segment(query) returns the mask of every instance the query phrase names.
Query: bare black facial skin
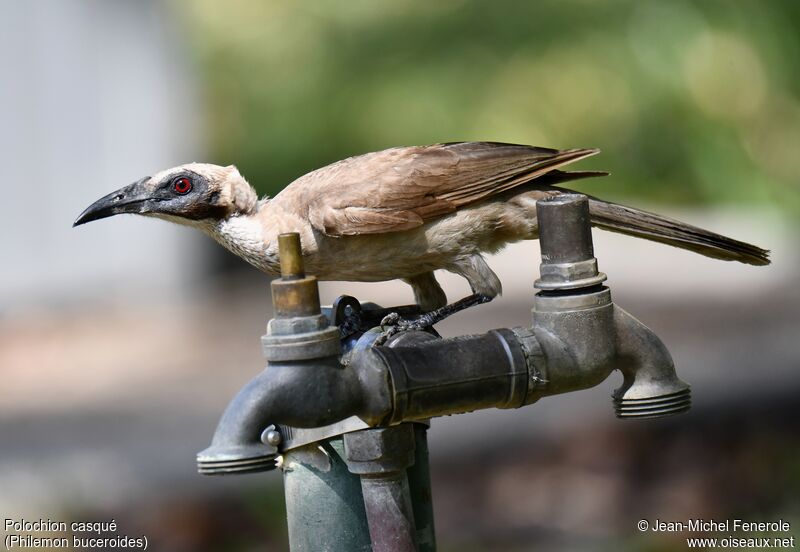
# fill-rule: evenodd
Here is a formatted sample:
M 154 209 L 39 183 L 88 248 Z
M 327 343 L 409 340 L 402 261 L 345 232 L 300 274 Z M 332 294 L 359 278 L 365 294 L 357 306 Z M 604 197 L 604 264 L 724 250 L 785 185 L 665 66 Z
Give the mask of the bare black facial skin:
M 220 194 L 203 175 L 186 170 L 177 173 L 173 173 L 160 182 L 153 183 L 150 177 L 146 177 L 107 195 L 99 199 L 82 212 L 73 224 L 75 226 L 119 214 L 168 215 L 194 220 L 226 218 L 228 211 L 227 207 L 220 203 Z

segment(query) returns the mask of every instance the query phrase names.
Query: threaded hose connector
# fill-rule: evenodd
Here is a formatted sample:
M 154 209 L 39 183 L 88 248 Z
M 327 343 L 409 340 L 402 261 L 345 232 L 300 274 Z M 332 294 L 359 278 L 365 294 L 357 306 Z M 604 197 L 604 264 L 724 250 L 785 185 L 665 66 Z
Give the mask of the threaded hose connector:
M 278 454 L 269 454 L 256 458 L 221 460 L 204 460 L 198 458 L 197 463 L 198 472 L 203 475 L 217 475 L 240 474 L 270 471 L 277 467 Z
M 658 418 L 681 413 L 688 411 L 691 406 L 691 391 L 688 386 L 679 392 L 645 398 L 629 399 L 613 396 L 613 402 L 617 418 Z

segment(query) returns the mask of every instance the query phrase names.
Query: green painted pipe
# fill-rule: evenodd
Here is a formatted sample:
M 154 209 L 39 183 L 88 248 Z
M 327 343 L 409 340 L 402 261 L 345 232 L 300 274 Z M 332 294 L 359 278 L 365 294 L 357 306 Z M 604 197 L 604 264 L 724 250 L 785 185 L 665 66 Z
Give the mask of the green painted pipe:
M 290 552 L 368 552 L 372 550 L 363 499 L 360 477 L 349 472 L 345 461 L 343 438 L 340 436 L 286 452 L 283 458 L 284 483 L 290 547 Z M 420 552 L 435 552 L 436 548 L 427 446 L 427 426 L 415 423 L 415 463 L 407 472 Z

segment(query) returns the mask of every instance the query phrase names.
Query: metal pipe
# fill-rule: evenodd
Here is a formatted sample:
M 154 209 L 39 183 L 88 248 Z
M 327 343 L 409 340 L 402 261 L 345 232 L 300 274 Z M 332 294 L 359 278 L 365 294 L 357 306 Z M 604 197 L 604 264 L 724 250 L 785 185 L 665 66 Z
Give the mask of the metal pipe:
M 588 200 L 584 194 L 560 194 L 537 202 L 537 214 L 542 264 L 555 264 L 579 262 L 594 257 Z
M 282 465 L 290 552 L 339 552 L 370 551 L 371 543 L 359 477 L 349 472 L 345 457 L 343 437 L 339 436 L 283 453 Z
M 347 466 L 351 463 L 345 455 L 343 435 L 314 442 L 300 447 L 292 446 L 292 434 L 304 431 L 295 429 L 288 433 L 284 442 L 292 448 L 284 451 L 282 464 L 288 521 L 290 551 L 295 552 L 325 550 L 332 552 L 349 552 L 353 550 L 371 550 L 371 544 L 360 475 L 350 472 Z M 435 552 L 436 546 L 426 433 L 427 423 L 413 423 L 413 464 L 405 470 L 407 478 L 417 544 L 419 552 Z
M 414 423 L 415 442 L 414 451 L 414 463 L 406 469 L 417 535 L 417 543 L 419 552 L 436 552 L 436 542 L 429 459 L 427 436 L 428 425 L 423 423 Z
M 349 470 L 360 476 L 363 498 L 373 552 L 417 552 L 417 534 L 406 468 L 414 463 L 415 432 L 412 424 L 405 423 L 400 425 L 384 428 L 368 429 L 346 434 L 344 438 L 345 452 Z
M 532 327 L 494 330 L 482 335 L 439 340 L 408 332 L 405 338 L 412 346 L 370 347 L 359 345 L 350 365 L 357 374 L 389 373 L 389 409 L 379 423 L 390 424 L 488 408 L 515 408 L 532 403 L 543 397 L 590 388 L 602 382 L 617 368 L 626 379 L 614 396 L 616 412 L 621 417 L 661 416 L 681 412 L 689 408 L 689 386 L 677 378 L 672 361 L 665 347 L 653 332 L 611 302 L 609 289 L 602 288 L 597 291 L 575 295 L 537 295 L 533 311 L 534 323 Z
M 601 284 L 606 278 L 605 274 L 598 272 L 592 241 L 588 199 L 583 194 L 561 194 L 537 202 L 537 216 L 541 254 L 540 277 L 534 284 L 537 289 L 553 291 L 587 288 Z
M 382 364 L 391 376 L 392 414 L 382 423 L 395 423 L 493 407 L 510 408 L 523 406 L 528 390 L 528 371 L 523 353 L 511 330 L 493 330 L 486 334 L 441 340 L 430 340 L 410 346 L 376 347 L 364 351 L 351 363 L 356 371 L 366 371 Z M 410 340 L 414 338 L 410 335 L 404 339 Z
M 651 331 L 611 303 L 609 290 L 605 289 L 574 295 L 538 294 L 535 300 L 532 328 L 498 329 L 482 335 L 440 340 L 423 333 L 405 333 L 394 347 L 369 347 L 360 341 L 348 366 L 342 367 L 335 358 L 273 363 L 239 394 L 224 413 L 211 447 L 199 455 L 202 473 L 230 472 L 264 468 L 254 460 L 275 450 L 266 450 L 259 440 L 261 431 L 269 424 L 279 423 L 297 427 L 319 427 L 356 415 L 372 425 L 383 425 L 495 407 L 514 408 L 533 403 L 541 397 L 589 388 L 603 381 L 616 367 L 624 373 L 625 385 L 614 395 L 617 414 L 623 417 L 659 416 L 685 411 L 689 406 L 689 386 L 677 379 L 671 359 L 663 345 Z M 313 401 L 297 399 L 301 397 L 314 397 Z M 373 338 L 374 332 L 361 340 Z
M 361 486 L 373 552 L 417 552 L 416 531 L 411 503 L 409 487 L 406 472 L 402 470 L 388 474 L 361 476 Z

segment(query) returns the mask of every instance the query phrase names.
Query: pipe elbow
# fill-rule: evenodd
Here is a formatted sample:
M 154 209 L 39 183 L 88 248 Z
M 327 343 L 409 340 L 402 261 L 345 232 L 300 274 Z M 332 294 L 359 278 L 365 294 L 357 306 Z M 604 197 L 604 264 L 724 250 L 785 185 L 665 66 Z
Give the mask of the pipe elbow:
M 613 398 L 616 414 L 619 418 L 651 418 L 680 413 L 689 410 L 691 405 L 690 386 L 677 376 L 672 358 L 664 344 L 650 329 L 624 310 L 615 305 L 614 320 L 617 342 L 617 366 L 623 375 L 623 385 L 614 391 Z
M 261 433 L 269 424 L 269 416 L 268 399 L 271 386 L 268 370 L 264 370 L 241 389 L 226 408 L 216 429 L 210 446 L 196 455 L 198 470 L 201 474 L 212 475 L 235 473 L 247 473 L 274 469 L 278 454 L 277 448 L 261 441 Z
M 210 446 L 197 455 L 198 470 L 205 474 L 241 473 L 273 469 L 278 453 L 277 447 L 262 442 L 262 434 L 267 427 L 278 424 L 296 427 L 317 427 L 327 425 L 349 417 L 360 409 L 362 400 L 359 383 L 352 370 L 340 364 L 335 356 L 322 359 L 269 364 L 267 368 L 245 385 L 228 405 L 219 422 Z M 315 400 L 311 403 L 303 398 L 314 396 Z

